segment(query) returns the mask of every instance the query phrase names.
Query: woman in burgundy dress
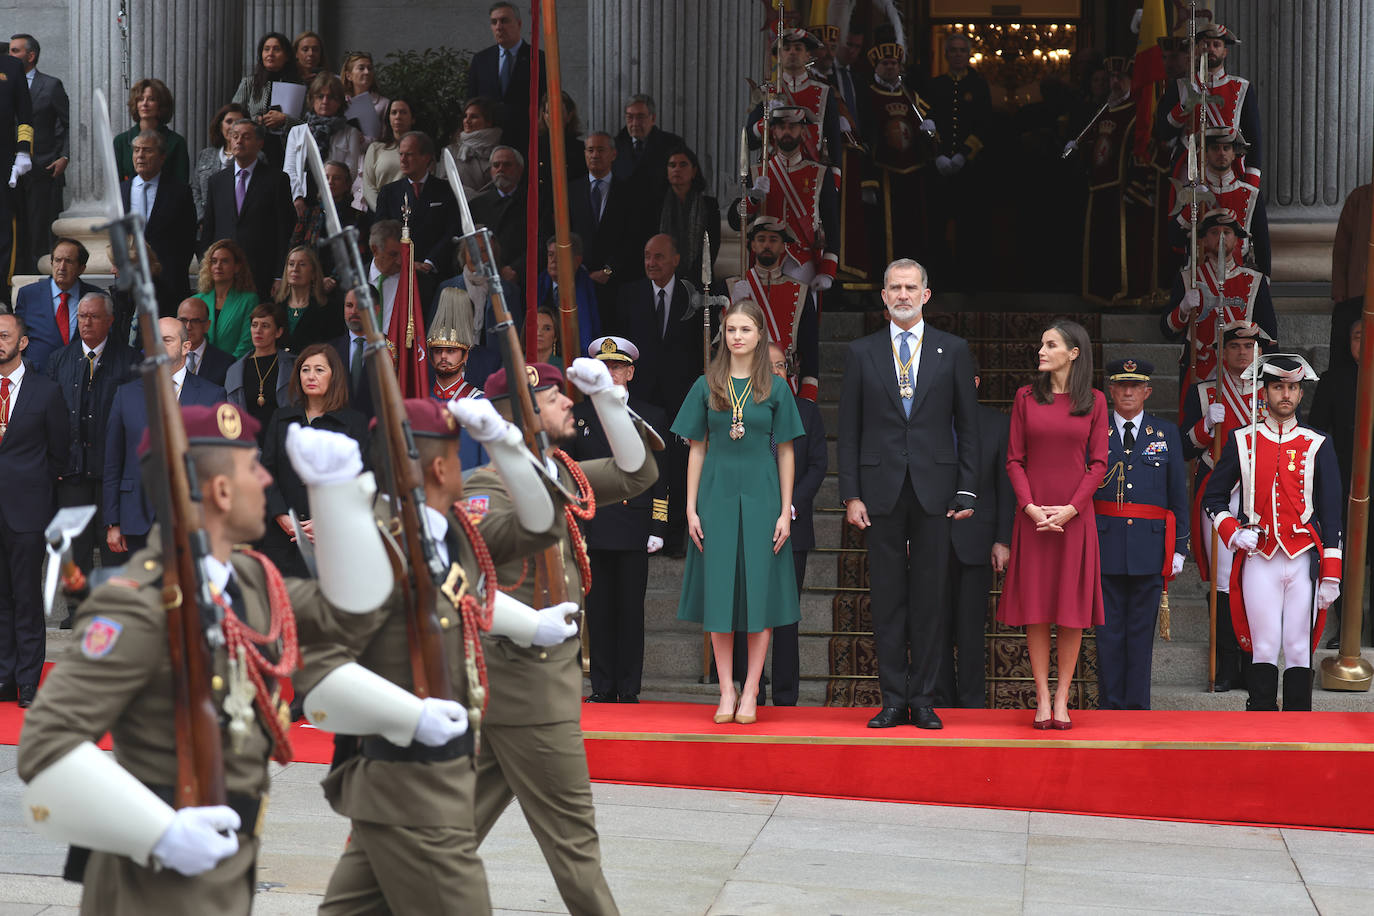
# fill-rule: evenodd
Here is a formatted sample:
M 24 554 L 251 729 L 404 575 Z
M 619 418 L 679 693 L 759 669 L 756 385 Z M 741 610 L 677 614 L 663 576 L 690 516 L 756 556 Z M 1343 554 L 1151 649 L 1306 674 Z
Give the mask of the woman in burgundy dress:
M 1019 509 L 1014 526 L 1011 555 L 997 618 L 1012 626 L 1025 626 L 1037 698 L 1036 729 L 1069 729 L 1068 700 L 1084 627 L 1103 623 L 1099 549 L 1092 499 L 1105 472 L 1107 455 L 1107 408 L 1104 395 L 1093 388 L 1091 343 L 1084 327 L 1062 319 L 1043 332 L 1036 380 L 1018 390 L 1013 403 L 1006 466 Z M 1051 623 L 1058 627 L 1058 681 L 1052 704 L 1048 684 Z

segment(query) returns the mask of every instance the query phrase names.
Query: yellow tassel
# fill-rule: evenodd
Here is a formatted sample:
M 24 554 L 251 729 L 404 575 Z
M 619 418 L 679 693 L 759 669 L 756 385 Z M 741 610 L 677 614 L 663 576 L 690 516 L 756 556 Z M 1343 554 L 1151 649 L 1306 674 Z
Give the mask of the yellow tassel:
M 1167 586 L 1166 584 L 1163 592 L 1160 604 L 1159 613 L 1159 634 L 1160 638 L 1167 641 L 1171 641 L 1171 618 Z

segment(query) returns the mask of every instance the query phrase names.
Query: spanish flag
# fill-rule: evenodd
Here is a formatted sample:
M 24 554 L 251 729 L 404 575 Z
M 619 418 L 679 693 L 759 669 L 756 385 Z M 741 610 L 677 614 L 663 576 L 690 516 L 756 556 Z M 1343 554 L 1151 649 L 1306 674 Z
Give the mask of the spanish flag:
M 1132 93 L 1136 106 L 1134 154 L 1143 159 L 1148 158 L 1148 146 L 1152 130 L 1157 102 L 1165 75 L 1162 49 L 1159 39 L 1169 36 L 1164 0 L 1142 0 L 1143 12 L 1138 35 L 1138 42 L 1132 70 Z
M 403 398 L 424 398 L 428 396 L 429 385 L 423 311 L 415 273 L 414 246 L 407 230 L 403 230 L 402 245 L 402 264 L 391 312 L 390 324 L 386 330 L 387 343 L 395 364 L 400 391 Z

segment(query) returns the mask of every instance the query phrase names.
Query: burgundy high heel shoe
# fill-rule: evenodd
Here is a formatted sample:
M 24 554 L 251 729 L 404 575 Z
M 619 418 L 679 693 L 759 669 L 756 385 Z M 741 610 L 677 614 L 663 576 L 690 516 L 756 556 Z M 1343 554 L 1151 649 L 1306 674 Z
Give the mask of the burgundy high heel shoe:
M 1033 729 L 1040 730 L 1048 730 L 1052 728 L 1053 718 L 1048 718 L 1044 720 L 1033 719 L 1032 725 Z

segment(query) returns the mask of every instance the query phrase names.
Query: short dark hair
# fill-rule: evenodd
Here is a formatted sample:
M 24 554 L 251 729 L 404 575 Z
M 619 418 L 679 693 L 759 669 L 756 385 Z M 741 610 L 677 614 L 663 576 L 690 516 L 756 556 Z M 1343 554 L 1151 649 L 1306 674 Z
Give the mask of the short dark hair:
M 264 317 L 271 318 L 279 329 L 287 329 L 287 323 L 283 312 L 275 302 L 262 301 L 250 312 L 250 320 Z
M 17 327 L 17 336 L 22 337 L 26 336 L 27 330 L 27 326 L 22 316 L 15 312 L 8 310 L 0 311 L 0 316 L 9 316 L 15 320 Z
M 496 2 L 492 3 L 488 10 L 488 16 L 500 9 L 506 8 L 511 10 L 515 17 L 518 23 L 522 23 L 522 19 L 518 9 L 511 0 L 496 0 Z
M 292 370 L 289 385 L 289 394 L 292 402 L 305 407 L 306 400 L 300 380 L 300 374 L 304 363 L 307 359 L 317 356 L 324 358 L 331 369 L 330 383 L 323 402 L 324 412 L 331 412 L 348 406 L 348 384 L 347 371 L 338 352 L 331 343 L 316 343 L 306 347 L 298 356 Z
M 39 59 L 41 51 L 39 43 L 35 37 L 30 34 L 24 33 L 17 33 L 10 37 L 10 41 L 23 40 L 26 42 L 28 52 L 35 55 L 35 66 Z
M 420 144 L 420 152 L 433 158 L 435 155 L 435 146 L 434 142 L 427 133 L 417 130 L 411 130 L 399 138 L 398 143 L 403 142 L 408 139 L 413 139 Z
M 166 156 L 166 140 L 159 131 L 150 129 L 145 129 L 140 131 L 134 140 L 152 140 L 156 145 L 157 149 L 162 155 Z
M 569 242 L 571 251 L 574 256 L 581 257 L 583 254 L 583 242 L 581 236 L 577 233 L 569 233 Z M 554 247 L 557 243 L 557 235 L 548 237 L 545 248 Z
M 50 250 L 50 254 L 55 252 L 60 245 L 67 244 L 75 246 L 77 250 L 77 257 L 79 265 L 83 268 L 89 263 L 89 251 L 81 242 L 74 238 L 68 237 L 58 237 L 54 241 Z
M 656 117 L 656 105 L 652 96 L 646 93 L 636 93 L 629 98 L 624 107 L 627 109 L 633 105 L 638 104 L 644 104 L 650 116 Z

